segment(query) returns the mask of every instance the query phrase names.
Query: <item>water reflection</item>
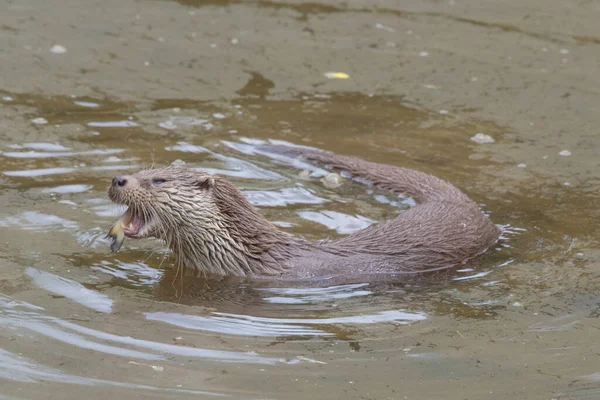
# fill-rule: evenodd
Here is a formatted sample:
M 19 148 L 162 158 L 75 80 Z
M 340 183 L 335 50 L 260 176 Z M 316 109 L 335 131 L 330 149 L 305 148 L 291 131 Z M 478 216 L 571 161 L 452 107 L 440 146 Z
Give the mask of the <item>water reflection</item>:
M 287 336 L 299 337 L 304 336 L 335 336 L 336 333 L 309 327 L 312 325 L 328 325 L 341 324 L 355 325 L 379 323 L 392 323 L 401 325 L 426 319 L 426 315 L 422 313 L 412 313 L 399 310 L 390 310 L 367 315 L 363 314 L 354 316 L 330 318 L 267 318 L 248 315 L 239 315 L 215 312 L 213 316 L 205 317 L 175 313 L 166 313 L 162 312 L 146 313 L 147 320 L 159 321 L 190 329 L 244 336 L 274 336 L 278 337 Z

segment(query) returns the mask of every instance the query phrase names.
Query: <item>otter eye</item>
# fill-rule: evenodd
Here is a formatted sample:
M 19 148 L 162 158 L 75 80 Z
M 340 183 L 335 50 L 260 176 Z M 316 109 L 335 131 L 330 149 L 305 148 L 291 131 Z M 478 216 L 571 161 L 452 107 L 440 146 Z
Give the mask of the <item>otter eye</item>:
M 157 178 L 153 178 L 152 181 L 152 182 L 154 185 L 158 185 L 162 184 L 167 181 L 164 179 Z

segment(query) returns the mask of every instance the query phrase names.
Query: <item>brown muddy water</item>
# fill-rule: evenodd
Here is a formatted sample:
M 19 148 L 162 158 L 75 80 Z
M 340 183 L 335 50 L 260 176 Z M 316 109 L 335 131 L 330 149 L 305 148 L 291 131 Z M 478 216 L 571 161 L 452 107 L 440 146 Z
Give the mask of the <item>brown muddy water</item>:
M 600 9 L 597 2 L 523 1 L 220 1 L 180 0 L 26 1 L 3 1 L 0 21 L 0 181 L 2 185 L 0 283 L 0 399 L 153 398 L 344 399 L 600 399 L 600 277 L 599 205 Z M 348 181 L 336 189 L 325 189 L 316 172 L 308 178 L 300 173 L 306 166 L 290 165 L 252 153 L 252 145 L 266 140 L 283 140 L 425 171 L 450 180 L 476 200 L 505 234 L 479 265 L 381 287 L 363 284 L 316 288 L 257 285 L 237 279 L 201 280 L 178 274 L 160 242 L 127 240 L 118 255 L 111 254 L 103 237 L 122 209 L 109 202 L 105 190 L 113 176 L 156 165 L 180 164 L 226 176 L 238 185 L 267 217 L 288 231 L 314 239 L 339 236 L 402 212 L 411 203 Z M 479 132 L 493 137 L 494 143 L 481 144 L 470 139 Z M 345 72 L 349 79 L 328 79 L 326 72 Z

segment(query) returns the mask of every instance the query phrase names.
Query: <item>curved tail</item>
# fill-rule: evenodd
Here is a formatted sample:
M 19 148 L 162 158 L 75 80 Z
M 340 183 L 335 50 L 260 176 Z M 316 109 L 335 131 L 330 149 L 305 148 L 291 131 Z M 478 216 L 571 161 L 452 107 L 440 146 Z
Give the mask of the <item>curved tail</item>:
M 330 152 L 308 147 L 279 145 L 260 145 L 261 150 L 270 153 L 282 154 L 291 157 L 300 157 L 308 161 L 320 164 L 333 171 L 343 171 L 351 174 L 353 178 L 360 178 L 369 182 L 374 186 L 395 193 L 409 196 L 414 199 L 416 203 L 439 202 L 474 203 L 471 199 L 450 183 L 431 175 L 410 169 L 371 162 L 353 157 L 340 155 Z

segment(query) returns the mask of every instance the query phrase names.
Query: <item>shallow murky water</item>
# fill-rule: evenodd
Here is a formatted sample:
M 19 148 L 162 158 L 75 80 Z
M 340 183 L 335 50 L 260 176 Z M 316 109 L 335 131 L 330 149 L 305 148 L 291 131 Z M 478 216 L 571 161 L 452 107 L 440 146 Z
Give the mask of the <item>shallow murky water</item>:
M 444 18 L 447 30 L 467 39 L 477 16 L 470 23 L 427 11 L 405 13 L 393 5 L 373 18 L 359 8 L 334 3 L 200 2 L 116 3 L 112 23 L 95 24 L 93 15 L 82 10 L 65 11 L 65 19 L 88 21 L 92 29 L 76 39 L 36 11 L 47 10 L 45 3 L 29 7 L 11 3 L 0 32 L 11 41 L 2 55 L 8 79 L 0 87 L 0 162 L 2 251 L 0 269 L 0 395 L 11 398 L 81 397 L 82 390 L 92 398 L 207 398 L 218 397 L 286 399 L 404 399 L 600 398 L 599 314 L 600 270 L 597 154 L 600 145 L 590 121 L 569 132 L 528 129 L 530 115 L 480 114 L 468 104 L 494 108 L 493 101 L 483 94 L 473 103 L 462 92 L 444 105 L 393 83 L 360 80 L 365 86 L 329 80 L 322 73 L 340 68 L 346 55 L 365 59 L 365 51 L 377 51 L 363 42 L 353 47 L 342 39 L 366 19 L 373 42 L 399 31 L 431 28 L 430 19 Z M 285 230 L 313 239 L 338 237 L 398 214 L 412 203 L 350 181 L 332 190 L 323 186 L 318 168 L 268 158 L 254 151 L 254 144 L 270 140 L 281 140 L 422 170 L 453 182 L 471 196 L 504 232 L 502 240 L 476 265 L 386 285 L 363 283 L 314 288 L 230 278 L 205 280 L 177 273 L 167 252 L 160 242 L 127 240 L 118 255 L 110 253 L 104 235 L 123 209 L 107 200 L 106 189 L 113 176 L 153 166 L 186 165 L 232 179 L 265 216 Z M 280 32 L 301 54 L 303 46 L 317 46 L 321 61 L 302 66 L 321 81 L 315 84 L 272 67 L 289 61 L 281 52 L 267 67 L 269 56 L 253 54 L 264 44 L 267 53 L 284 45 L 257 28 L 261 22 Z M 234 48 L 215 56 L 226 65 L 220 73 L 215 60 L 198 66 L 172 63 L 197 38 L 209 49 Z M 571 87 L 574 105 L 585 96 L 600 105 L 584 55 L 577 72 L 591 90 Z M 22 77 L 31 71 L 8 68 L 24 50 L 44 68 L 43 79 Z M 26 16 L 35 15 L 66 49 L 66 54 L 32 31 Z M 84 60 L 58 61 L 87 47 L 98 69 L 77 72 Z M 522 29 L 500 29 L 499 39 L 520 35 L 530 41 L 547 41 L 546 35 Z M 349 20 L 338 27 L 336 42 L 318 41 L 342 15 Z M 110 37 L 138 49 L 130 59 L 121 47 L 110 52 Z M 195 69 L 198 89 L 191 88 L 182 67 Z M 469 139 L 482 131 L 496 142 L 482 145 Z M 428 71 L 419 82 L 438 90 Z M 435 39 L 421 33 L 424 47 L 434 48 Z M 581 43 L 592 55 L 600 52 L 590 40 Z M 539 78 L 536 85 L 555 87 L 553 79 Z M 463 67 L 477 69 L 480 65 L 466 56 Z M 544 113 L 544 105 L 531 105 L 531 115 Z M 357 82 L 360 68 L 356 64 L 348 72 Z M 577 110 L 592 122 L 595 113 Z M 224 85 L 216 89 L 207 82 L 216 79 Z M 262 63 L 270 78 L 255 70 Z M 398 48 L 384 41 L 384 52 Z M 514 42 L 508 51 L 525 51 Z M 180 21 L 174 29 L 164 18 Z M 453 47 L 448 62 L 461 51 Z M 416 60 L 431 56 L 417 51 Z M 180 72 L 181 83 L 170 80 Z M 208 94 L 192 95 L 204 87 Z

